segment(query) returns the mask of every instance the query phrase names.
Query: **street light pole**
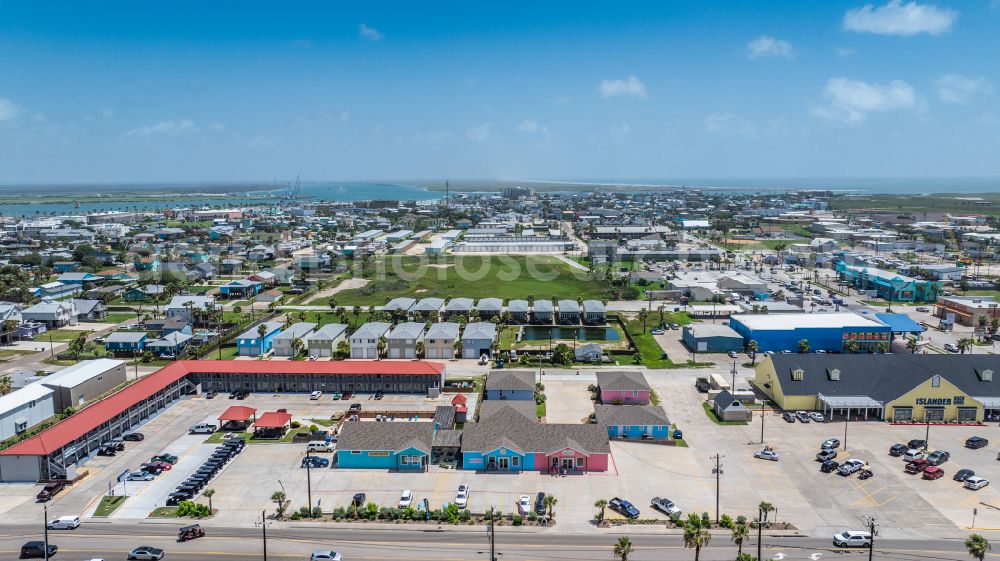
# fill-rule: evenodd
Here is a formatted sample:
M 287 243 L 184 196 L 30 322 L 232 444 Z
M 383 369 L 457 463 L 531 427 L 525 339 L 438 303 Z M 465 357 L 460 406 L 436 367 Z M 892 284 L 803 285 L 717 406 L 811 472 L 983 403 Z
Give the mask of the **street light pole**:
M 757 558 L 759 561 L 762 557 L 762 535 L 763 513 L 763 509 L 759 508 L 757 524 L 758 529 L 757 552 Z
M 720 510 L 719 506 L 720 500 L 720 477 L 722 473 L 722 467 L 720 462 L 723 455 L 717 454 L 711 458 L 715 460 L 716 465 L 713 470 L 716 480 L 716 522 L 718 525 L 720 518 Z
M 307 494 L 309 509 L 309 516 L 312 517 L 312 512 L 313 506 L 311 491 L 311 457 L 307 448 L 306 462 L 307 476 Z
M 46 504 L 43 511 L 44 513 L 43 517 L 44 537 L 44 560 L 48 561 L 49 557 L 49 553 L 48 532 L 48 523 L 47 508 L 47 504 Z
M 267 548 L 266 525 L 266 514 L 264 510 L 262 510 L 262 518 L 261 522 L 263 545 L 263 561 L 267 561 Z
M 761 409 L 760 413 L 761 419 L 761 437 L 760 442 L 762 446 L 764 443 L 764 431 L 765 427 L 764 420 L 765 416 L 764 401 L 761 401 Z

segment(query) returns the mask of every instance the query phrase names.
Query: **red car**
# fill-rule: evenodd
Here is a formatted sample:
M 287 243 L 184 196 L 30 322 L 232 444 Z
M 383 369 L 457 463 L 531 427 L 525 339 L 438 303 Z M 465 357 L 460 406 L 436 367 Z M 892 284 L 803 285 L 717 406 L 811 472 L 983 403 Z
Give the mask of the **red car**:
M 151 464 L 159 468 L 163 471 L 168 471 L 172 469 L 172 464 L 162 461 L 152 461 Z
M 916 474 L 921 472 L 925 470 L 930 464 L 926 459 L 922 458 L 918 458 L 908 463 L 904 469 L 905 472 L 911 474 Z
M 944 470 L 939 467 L 935 466 L 931 466 L 924 469 L 922 477 L 925 479 L 932 480 L 941 478 L 944 474 Z

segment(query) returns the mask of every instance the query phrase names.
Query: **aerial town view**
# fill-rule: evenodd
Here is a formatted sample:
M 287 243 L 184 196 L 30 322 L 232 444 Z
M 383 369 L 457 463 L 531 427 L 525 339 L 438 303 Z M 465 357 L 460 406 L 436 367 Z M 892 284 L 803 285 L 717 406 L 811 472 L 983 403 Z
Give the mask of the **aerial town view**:
M 1000 3 L 926 0 L 603 3 L 153 3 L 6 3 L 0 23 L 0 560 L 337 561 L 815 561 L 821 560 L 982 561 L 1000 556 L 1000 96 Z

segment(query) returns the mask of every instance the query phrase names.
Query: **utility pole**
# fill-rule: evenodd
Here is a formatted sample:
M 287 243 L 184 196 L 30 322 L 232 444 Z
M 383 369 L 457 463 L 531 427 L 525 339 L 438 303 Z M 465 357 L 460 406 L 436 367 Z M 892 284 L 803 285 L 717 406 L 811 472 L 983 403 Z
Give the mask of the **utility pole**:
M 487 533 L 489 541 L 489 552 L 482 551 L 476 552 L 481 555 L 488 552 L 488 561 L 498 561 L 498 557 L 502 556 L 502 553 L 497 553 L 495 549 L 495 527 L 494 522 L 496 514 L 492 506 L 487 513 L 488 518 Z
M 762 533 L 763 513 L 763 509 L 759 508 L 757 523 L 758 536 L 757 545 L 757 558 L 758 560 L 762 559 Z
M 732 376 L 732 381 L 731 392 L 735 393 L 736 389 L 735 387 L 737 371 L 737 359 L 733 359 Z
M 312 517 L 312 513 L 313 505 L 311 493 L 311 456 L 307 448 L 306 462 L 307 476 L 307 497 L 309 508 L 309 516 Z
M 263 548 L 263 561 L 267 561 L 267 545 L 266 528 L 267 524 L 266 515 L 266 511 L 262 510 L 261 519 L 259 523 L 262 530 Z
M 47 561 L 49 560 L 49 556 L 48 527 L 47 504 L 46 504 L 43 511 L 44 513 L 43 517 L 44 537 L 44 560 Z
M 717 454 L 709 459 L 715 459 L 716 466 L 713 470 L 716 480 L 716 522 L 718 525 L 720 518 L 720 477 L 723 472 L 721 463 L 720 462 L 724 455 Z
M 930 450 L 929 443 L 929 438 L 930 418 L 925 407 L 925 421 L 926 425 L 925 436 L 925 441 L 924 450 Z
M 761 419 L 761 435 L 760 442 L 763 446 L 764 442 L 765 417 L 764 400 L 761 403 L 761 409 L 760 413 Z
M 878 531 L 878 525 L 875 517 L 866 517 L 866 525 L 870 534 L 870 539 L 868 561 L 872 561 L 874 549 L 875 541 Z
M 847 443 L 848 421 L 848 415 L 845 415 L 844 435 L 843 446 L 844 451 L 846 452 L 848 448 L 847 447 Z M 831 415 L 832 417 L 832 413 L 831 411 Z

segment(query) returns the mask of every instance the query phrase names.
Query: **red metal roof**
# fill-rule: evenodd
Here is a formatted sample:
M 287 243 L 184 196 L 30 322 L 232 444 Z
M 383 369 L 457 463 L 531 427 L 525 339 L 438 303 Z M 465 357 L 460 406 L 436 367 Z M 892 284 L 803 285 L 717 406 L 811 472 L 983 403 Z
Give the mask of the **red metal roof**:
M 408 375 L 440 375 L 445 367 L 439 363 L 420 361 L 395 362 L 389 361 L 205 361 L 177 361 L 100 400 L 93 403 L 69 417 L 34 436 L 1 451 L 0 455 L 46 455 L 53 452 L 97 428 L 103 423 L 180 379 L 192 373 L 298 374 L 385 374 Z
M 254 422 L 254 428 L 281 428 L 291 423 L 292 415 L 286 412 L 265 412 Z
M 218 421 L 229 421 L 244 422 L 251 418 L 256 413 L 256 409 L 244 406 L 231 406 L 218 417 Z
M 455 395 L 451 401 L 452 405 L 457 405 L 461 404 L 463 405 L 467 403 L 467 399 L 465 395 L 460 393 Z

